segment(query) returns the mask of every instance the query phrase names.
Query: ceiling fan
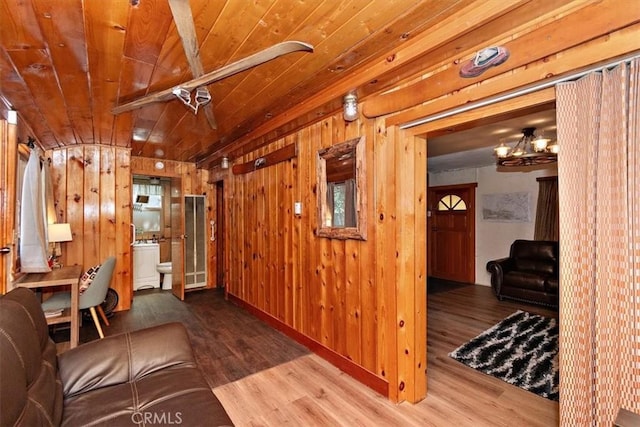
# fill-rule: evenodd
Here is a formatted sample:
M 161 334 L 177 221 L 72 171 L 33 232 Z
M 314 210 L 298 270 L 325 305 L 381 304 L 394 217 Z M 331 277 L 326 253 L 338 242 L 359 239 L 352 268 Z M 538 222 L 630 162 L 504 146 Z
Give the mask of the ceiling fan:
M 269 61 L 283 55 L 298 51 L 313 52 L 313 45 L 298 41 L 286 41 L 274 45 L 249 56 L 205 74 L 200 58 L 193 17 L 188 0 L 168 0 L 177 30 L 180 35 L 185 53 L 194 79 L 173 87 L 147 95 L 133 101 L 112 108 L 112 114 L 116 115 L 154 103 L 167 101 L 177 97 L 196 114 L 202 106 L 208 121 L 213 130 L 217 127 L 211 103 L 211 96 L 206 86 L 210 84 Z

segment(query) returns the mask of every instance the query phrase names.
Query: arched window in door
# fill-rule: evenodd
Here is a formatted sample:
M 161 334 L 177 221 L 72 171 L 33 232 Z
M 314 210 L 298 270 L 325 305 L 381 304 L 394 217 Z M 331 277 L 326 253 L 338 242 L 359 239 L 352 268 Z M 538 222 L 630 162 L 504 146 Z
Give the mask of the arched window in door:
M 449 194 L 442 197 L 439 201 L 437 205 L 437 211 L 467 211 L 467 206 L 463 199 L 458 196 L 454 194 Z

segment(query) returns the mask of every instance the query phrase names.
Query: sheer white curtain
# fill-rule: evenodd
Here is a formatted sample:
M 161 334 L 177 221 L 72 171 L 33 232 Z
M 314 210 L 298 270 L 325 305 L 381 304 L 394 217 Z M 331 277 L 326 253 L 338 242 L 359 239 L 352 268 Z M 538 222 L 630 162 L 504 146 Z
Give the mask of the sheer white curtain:
M 47 222 L 44 207 L 45 194 L 40 163 L 40 157 L 37 149 L 32 149 L 26 167 L 23 182 L 21 202 L 20 253 L 21 272 L 46 272 L 51 270 L 48 264 L 46 229 Z

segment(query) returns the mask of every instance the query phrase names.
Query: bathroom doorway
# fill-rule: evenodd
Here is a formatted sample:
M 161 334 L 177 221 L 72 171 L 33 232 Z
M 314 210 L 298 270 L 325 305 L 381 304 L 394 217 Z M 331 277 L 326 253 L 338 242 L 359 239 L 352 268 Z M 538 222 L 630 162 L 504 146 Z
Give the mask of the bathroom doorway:
M 133 286 L 133 291 L 156 288 L 165 291 L 171 291 L 176 278 L 180 288 L 183 282 L 180 274 L 176 269 L 175 254 L 181 254 L 183 242 L 181 238 L 183 232 L 181 211 L 183 207 L 174 205 L 182 205 L 181 191 L 174 195 L 176 188 L 181 189 L 181 179 L 177 177 L 158 177 L 143 175 L 134 175 L 132 185 L 132 226 L 135 237 L 132 242 L 133 262 L 132 268 Z M 178 218 L 173 218 L 174 212 L 178 212 Z M 179 256 L 177 265 L 181 263 Z

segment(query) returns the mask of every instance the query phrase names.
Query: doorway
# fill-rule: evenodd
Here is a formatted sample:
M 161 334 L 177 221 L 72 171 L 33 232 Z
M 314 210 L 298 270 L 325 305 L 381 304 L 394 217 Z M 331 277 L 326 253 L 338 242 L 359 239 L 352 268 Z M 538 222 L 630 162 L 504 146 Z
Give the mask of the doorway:
M 181 194 L 181 185 L 182 181 L 180 177 L 159 177 L 136 174 L 132 178 L 132 243 L 132 299 L 134 291 L 149 289 L 156 289 L 166 291 L 172 291 L 180 298 L 181 292 L 175 292 L 184 286 L 181 271 L 183 247 L 183 213 L 184 209 Z
M 447 186 L 431 187 L 429 191 L 429 210 L 427 220 L 427 231 L 429 246 L 429 275 L 437 278 L 466 283 L 475 283 L 475 191 L 477 183 Z

